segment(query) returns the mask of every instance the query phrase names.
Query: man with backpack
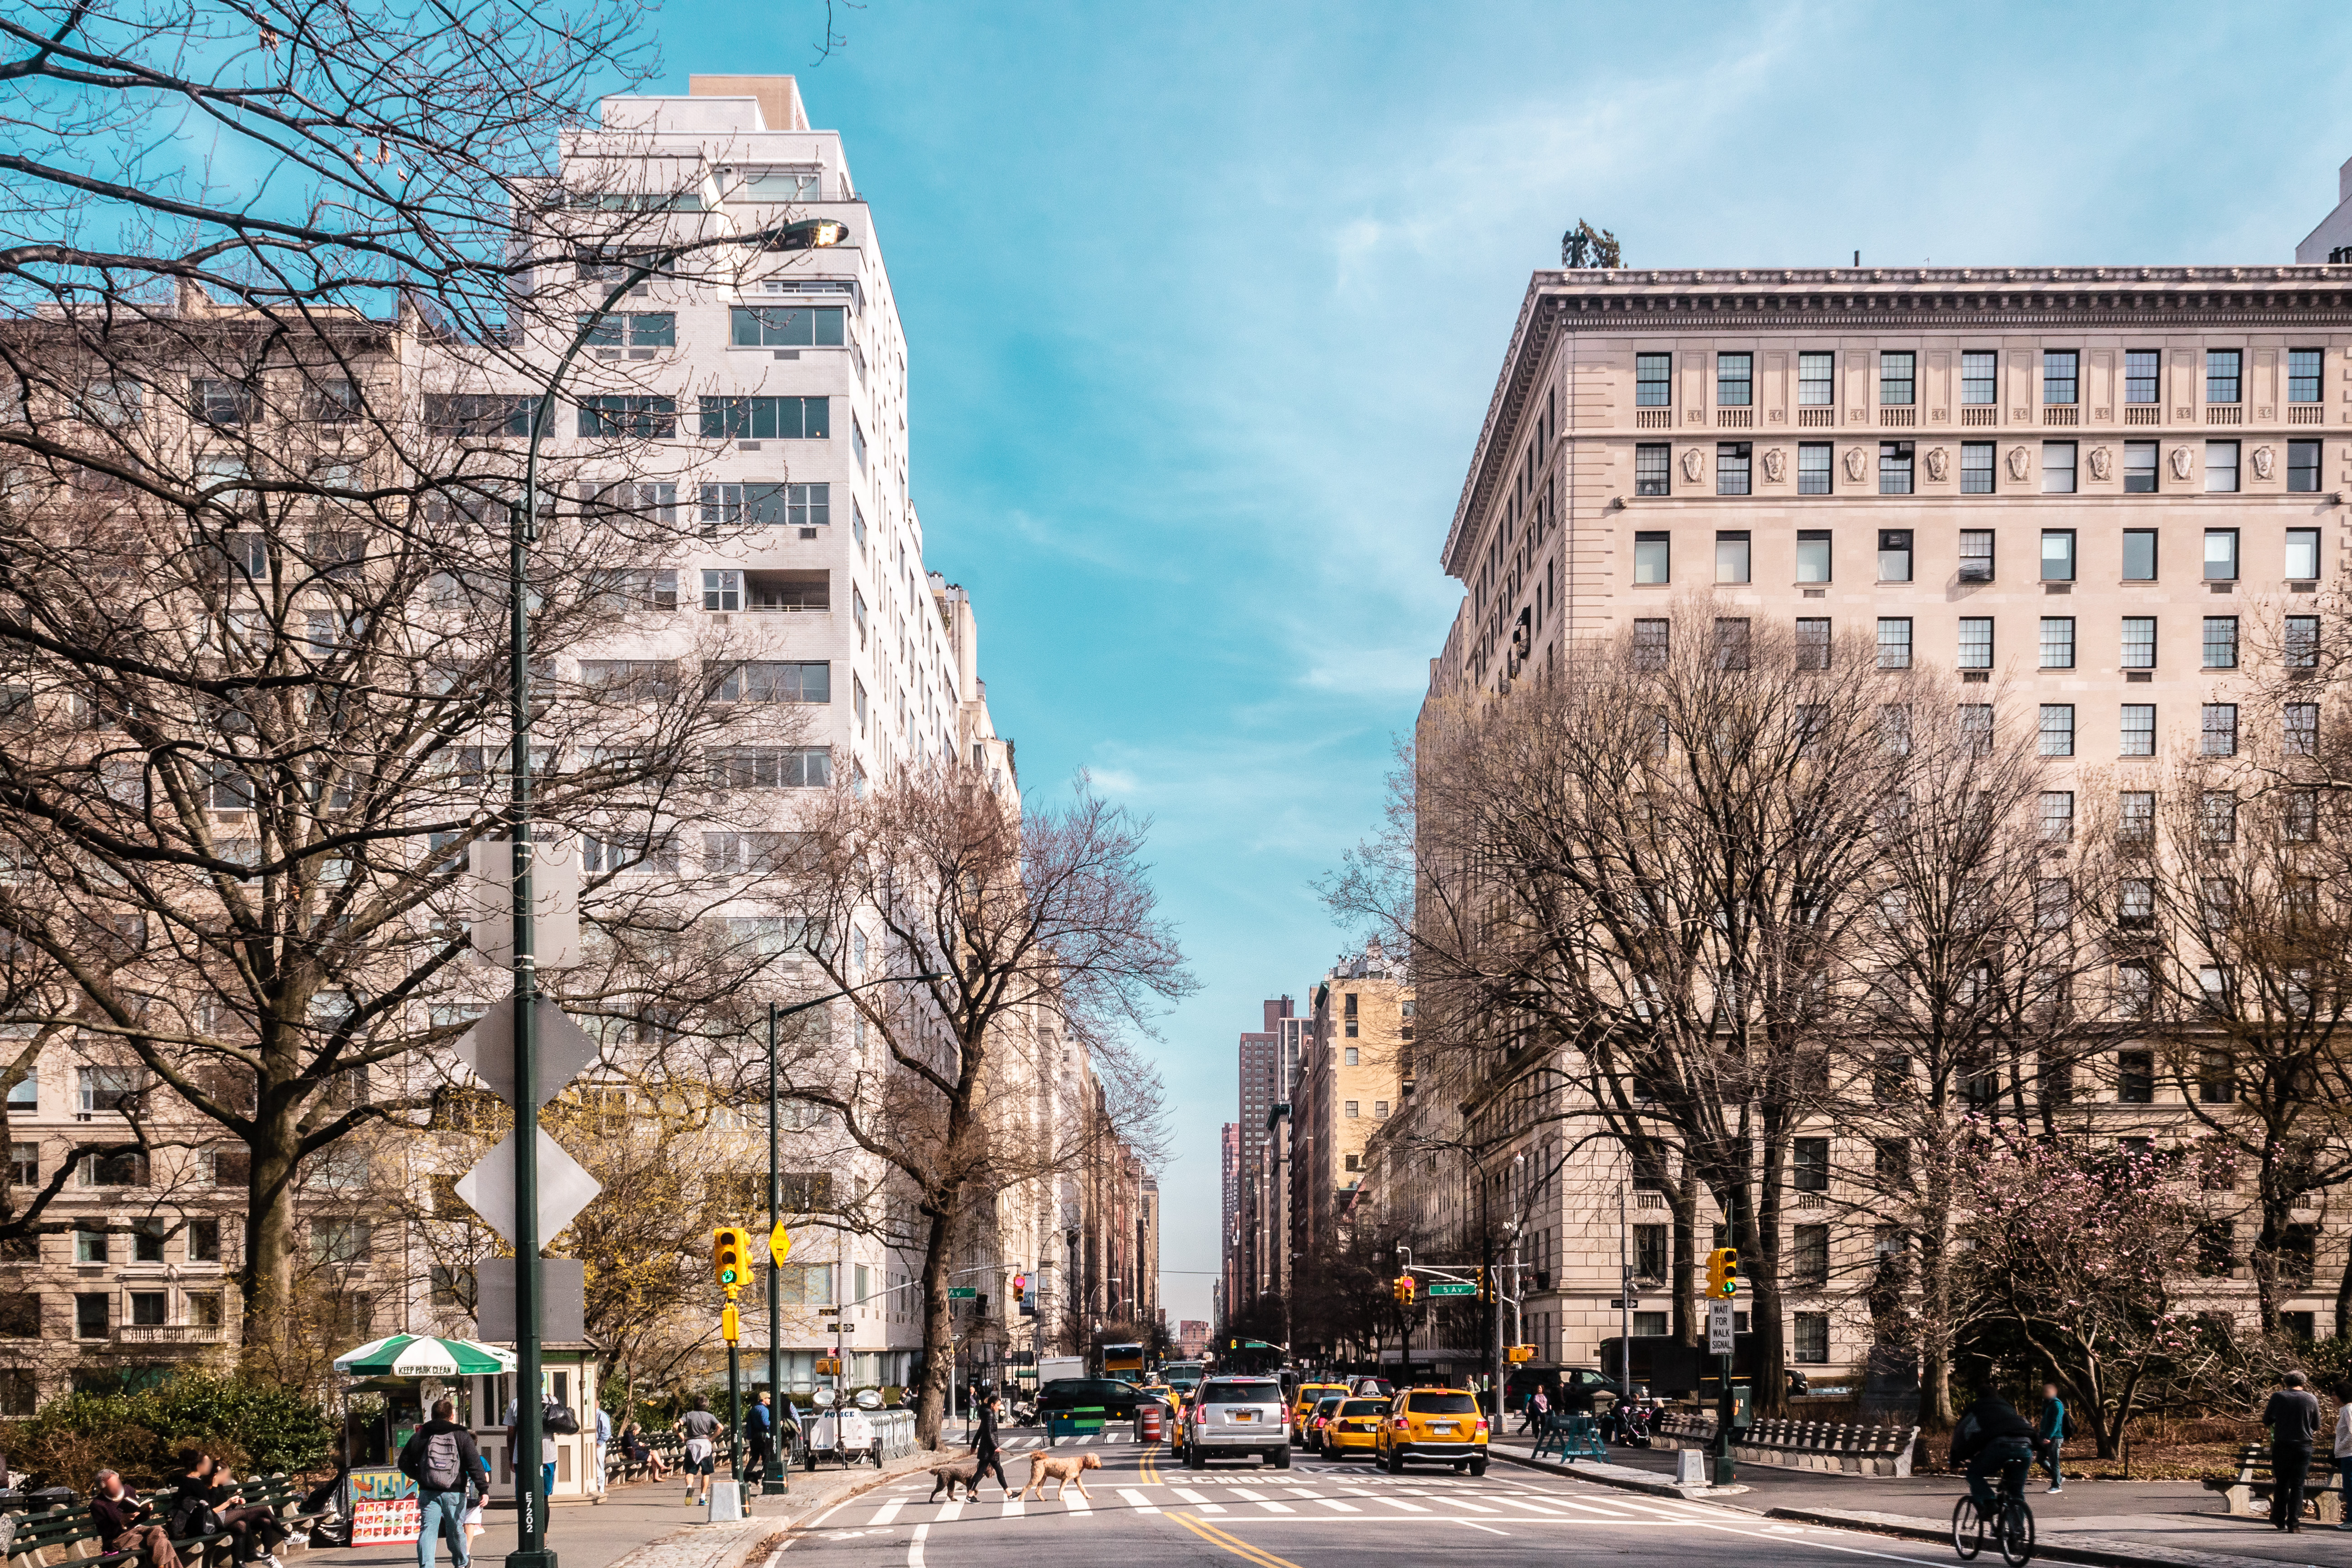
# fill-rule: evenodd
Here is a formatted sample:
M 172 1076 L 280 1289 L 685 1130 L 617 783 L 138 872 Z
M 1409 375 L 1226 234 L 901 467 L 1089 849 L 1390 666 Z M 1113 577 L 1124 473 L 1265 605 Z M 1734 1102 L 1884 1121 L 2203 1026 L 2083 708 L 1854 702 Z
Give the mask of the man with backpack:
M 2071 1433 L 2071 1424 L 2058 1386 L 2053 1380 L 2043 1384 L 2042 1399 L 2034 1427 L 2033 1440 L 2040 1461 L 2051 1479 L 2046 1492 L 2053 1494 L 2063 1492 L 2062 1445 Z
M 455 1404 L 446 1397 L 432 1405 L 432 1419 L 418 1428 L 402 1450 L 398 1468 L 417 1484 L 420 1493 L 418 1558 L 420 1568 L 435 1568 L 437 1538 L 446 1531 L 450 1544 L 453 1568 L 468 1568 L 469 1558 L 464 1527 L 469 1487 L 488 1496 L 489 1477 L 472 1433 L 454 1422 Z

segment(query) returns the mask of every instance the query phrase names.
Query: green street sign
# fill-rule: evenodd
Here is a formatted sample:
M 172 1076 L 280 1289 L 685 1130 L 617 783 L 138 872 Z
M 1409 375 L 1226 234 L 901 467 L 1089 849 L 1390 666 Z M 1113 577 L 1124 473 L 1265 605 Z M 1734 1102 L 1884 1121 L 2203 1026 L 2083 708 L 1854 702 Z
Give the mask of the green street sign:
M 972 1300 L 976 1298 L 976 1287 L 950 1287 L 948 1291 L 950 1300 Z
M 1475 1283 L 1464 1281 L 1435 1281 L 1428 1285 L 1424 1293 L 1430 1298 L 1475 1296 L 1478 1289 Z

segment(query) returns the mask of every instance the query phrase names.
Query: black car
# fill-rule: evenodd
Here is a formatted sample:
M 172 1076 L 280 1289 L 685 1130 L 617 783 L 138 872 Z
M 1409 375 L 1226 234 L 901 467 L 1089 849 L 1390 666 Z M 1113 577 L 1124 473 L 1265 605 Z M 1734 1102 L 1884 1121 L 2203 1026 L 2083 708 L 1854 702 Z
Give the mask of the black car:
M 1074 1409 L 1100 1408 L 1108 1420 L 1133 1420 L 1139 1404 L 1156 1397 L 1147 1395 L 1138 1386 L 1118 1379 L 1055 1379 L 1044 1384 L 1037 1399 L 1040 1415 Z

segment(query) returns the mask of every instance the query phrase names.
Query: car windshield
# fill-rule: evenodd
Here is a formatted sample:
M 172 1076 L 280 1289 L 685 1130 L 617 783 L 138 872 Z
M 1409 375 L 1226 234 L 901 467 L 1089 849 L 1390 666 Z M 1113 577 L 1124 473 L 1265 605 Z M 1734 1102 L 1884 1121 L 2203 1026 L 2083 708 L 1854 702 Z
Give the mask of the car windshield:
M 1330 1395 L 1321 1398 L 1317 1406 L 1317 1414 L 1324 1414 L 1333 1411 L 1342 1402 L 1343 1396 L 1336 1395 Z
M 1339 1418 L 1380 1417 L 1385 1411 L 1386 1407 L 1381 1401 L 1358 1399 L 1347 1401 L 1339 1412 Z
M 1279 1403 L 1280 1386 L 1270 1380 L 1246 1382 L 1235 1380 L 1210 1382 L 1204 1384 L 1199 1397 L 1202 1404 L 1260 1404 Z
M 1439 1393 L 1414 1393 L 1411 1397 L 1410 1409 L 1415 1415 L 1468 1415 L 1475 1412 L 1475 1403 L 1469 1394 L 1457 1392 Z

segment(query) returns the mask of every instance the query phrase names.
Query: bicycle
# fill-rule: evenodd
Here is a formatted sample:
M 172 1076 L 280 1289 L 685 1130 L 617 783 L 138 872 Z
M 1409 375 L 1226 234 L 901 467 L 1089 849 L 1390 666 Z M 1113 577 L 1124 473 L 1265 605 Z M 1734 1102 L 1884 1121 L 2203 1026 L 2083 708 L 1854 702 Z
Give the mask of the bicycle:
M 2034 1555 L 2035 1521 L 2022 1492 L 2026 1465 L 2005 1470 L 1996 1494 L 1997 1516 L 1989 1523 L 1971 1494 L 1963 1494 L 1957 1501 L 1952 1515 L 1952 1540 L 1958 1556 L 1965 1562 L 1976 1558 L 1990 1533 L 2008 1568 L 2022 1568 Z

